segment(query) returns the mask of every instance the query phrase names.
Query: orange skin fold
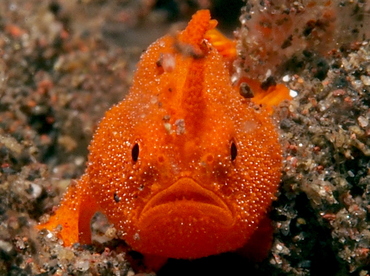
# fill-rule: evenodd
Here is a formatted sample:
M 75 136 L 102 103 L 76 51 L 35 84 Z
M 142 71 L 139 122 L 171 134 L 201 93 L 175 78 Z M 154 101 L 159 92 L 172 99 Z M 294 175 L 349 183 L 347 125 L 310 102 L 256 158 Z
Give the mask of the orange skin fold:
M 174 36 L 164 36 L 152 44 L 142 56 L 129 94 L 126 99 L 110 109 L 100 123 L 91 143 L 88 165 L 84 175 L 69 187 L 58 209 L 47 223 L 39 225 L 39 229 L 54 230 L 60 224 L 59 236 L 67 247 L 77 242 L 90 243 L 90 220 L 95 212 L 101 211 L 116 228 L 126 242 L 136 251 L 165 258 L 198 258 L 244 247 L 248 252 L 248 243 L 254 254 L 264 256 L 271 245 L 271 228 L 266 216 L 279 184 L 282 164 L 281 147 L 278 141 L 278 135 L 267 110 L 255 108 L 251 101 L 242 97 L 232 85 L 225 56 L 236 52 L 221 50 L 226 45 L 211 42 L 220 37 L 212 38 L 209 32 L 213 30 L 218 22 L 211 20 L 209 10 L 201 10 L 195 14 L 185 30 Z

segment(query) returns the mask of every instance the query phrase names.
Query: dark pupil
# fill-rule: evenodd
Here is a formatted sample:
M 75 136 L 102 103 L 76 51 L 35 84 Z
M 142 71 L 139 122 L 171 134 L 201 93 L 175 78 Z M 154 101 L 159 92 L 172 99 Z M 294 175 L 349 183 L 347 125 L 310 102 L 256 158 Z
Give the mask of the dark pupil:
M 139 145 L 137 143 L 133 146 L 132 151 L 132 159 L 135 163 L 138 159 L 139 155 Z
M 115 192 L 114 194 L 114 199 L 116 203 L 120 202 L 120 198 Z
M 231 157 L 231 161 L 234 161 L 236 159 L 237 155 L 237 148 L 234 142 L 231 143 L 230 153 Z

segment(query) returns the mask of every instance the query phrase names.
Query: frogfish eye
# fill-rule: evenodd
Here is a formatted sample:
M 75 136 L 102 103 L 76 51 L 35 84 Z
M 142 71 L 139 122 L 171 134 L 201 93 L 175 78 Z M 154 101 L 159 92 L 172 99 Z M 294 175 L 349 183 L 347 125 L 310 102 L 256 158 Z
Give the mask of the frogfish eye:
M 131 153 L 133 162 L 137 162 L 137 161 L 139 157 L 139 147 L 138 143 L 134 143 L 136 144 L 132 147 L 132 151 Z
M 237 147 L 234 141 L 232 141 L 230 147 L 230 153 L 231 161 L 234 161 L 236 158 L 238 153 L 237 148 Z

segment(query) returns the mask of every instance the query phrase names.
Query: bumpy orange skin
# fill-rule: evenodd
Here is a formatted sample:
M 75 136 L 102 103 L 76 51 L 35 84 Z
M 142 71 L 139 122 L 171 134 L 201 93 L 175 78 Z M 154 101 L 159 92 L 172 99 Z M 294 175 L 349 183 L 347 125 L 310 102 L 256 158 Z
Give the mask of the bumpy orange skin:
M 141 253 L 174 258 L 197 258 L 237 249 L 245 245 L 265 218 L 279 184 L 282 161 L 278 135 L 267 111 L 257 110 L 249 100 L 244 98 L 232 87 L 228 70 L 222 55 L 205 38 L 205 34 L 216 25 L 206 9 L 196 13 L 186 29 L 175 37 L 166 36 L 153 43 L 142 56 L 129 94 L 126 99 L 110 109 L 100 123 L 89 148 L 90 152 L 88 166 L 84 175 L 78 183 L 70 187 L 59 208 L 49 222 L 38 227 L 52 230 L 59 224 L 63 226 L 60 235 L 67 246 L 75 242 L 90 242 L 89 221 L 95 211 L 102 211 L 120 232 L 130 246 Z

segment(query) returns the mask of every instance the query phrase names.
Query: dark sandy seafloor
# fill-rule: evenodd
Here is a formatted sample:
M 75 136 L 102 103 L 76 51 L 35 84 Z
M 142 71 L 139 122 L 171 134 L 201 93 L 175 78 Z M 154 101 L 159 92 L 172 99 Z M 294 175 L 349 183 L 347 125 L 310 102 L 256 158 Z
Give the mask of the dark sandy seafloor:
M 0 275 L 134 275 L 143 269 L 138 252 L 128 252 L 124 241 L 114 240 L 114 229 L 100 217 L 93 224 L 96 242 L 92 245 L 64 248 L 53 233 L 37 232 L 33 227 L 41 220 L 45 220 L 59 201 L 67 185 L 82 174 L 85 166 L 88 145 L 97 123 L 109 107 L 122 99 L 127 92 L 132 79 L 133 69 L 140 53 L 152 41 L 169 30 L 175 16 L 187 21 L 194 8 L 189 2 L 173 1 L 157 1 L 155 8 L 147 1 L 38 1 L 0 1 Z M 292 5 L 288 8 L 294 28 L 279 23 L 288 10 L 275 9 L 279 16 L 267 14 L 276 7 L 260 6 L 268 1 L 249 1 L 242 11 L 242 26 L 237 33 L 240 55 L 236 64 L 238 75 L 248 74 L 259 79 L 267 70 L 279 82 L 283 82 L 298 94 L 293 100 L 278 107 L 274 115 L 279 126 L 284 154 L 282 183 L 270 214 L 274 227 L 274 242 L 268 258 L 261 263 L 254 264 L 231 252 L 194 261 L 170 260 L 157 275 L 370 275 L 370 44 L 366 39 L 369 7 L 361 1 L 342 1 L 341 10 L 335 9 L 337 2 L 301 1 L 302 7 Z M 274 43 L 252 31 L 255 23 L 276 24 L 276 33 L 285 32 L 286 36 L 270 37 L 279 41 Z M 250 46 L 251 40 L 269 49 L 270 53 L 262 63 L 257 49 Z M 341 24 L 333 24 L 335 18 L 341 18 Z M 222 1 L 213 1 L 214 5 L 222 6 Z

